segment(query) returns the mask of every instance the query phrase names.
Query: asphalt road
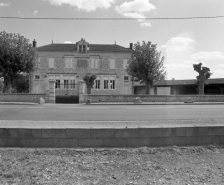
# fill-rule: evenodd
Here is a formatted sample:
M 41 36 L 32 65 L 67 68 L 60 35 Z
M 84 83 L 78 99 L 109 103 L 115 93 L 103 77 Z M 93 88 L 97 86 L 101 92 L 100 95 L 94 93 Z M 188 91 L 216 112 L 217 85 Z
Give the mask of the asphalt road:
M 142 121 L 165 120 L 193 120 L 224 119 L 224 105 L 82 105 L 76 104 L 72 105 L 60 104 L 46 104 L 42 105 L 0 105 L 0 120 L 21 120 L 44 121 Z

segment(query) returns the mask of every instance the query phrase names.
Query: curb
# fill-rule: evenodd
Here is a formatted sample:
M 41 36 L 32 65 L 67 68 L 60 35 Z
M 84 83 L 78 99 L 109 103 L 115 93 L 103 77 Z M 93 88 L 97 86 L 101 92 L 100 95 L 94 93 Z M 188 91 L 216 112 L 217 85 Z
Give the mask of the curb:
M 0 102 L 0 105 L 39 105 L 39 103 L 35 103 L 25 102 Z

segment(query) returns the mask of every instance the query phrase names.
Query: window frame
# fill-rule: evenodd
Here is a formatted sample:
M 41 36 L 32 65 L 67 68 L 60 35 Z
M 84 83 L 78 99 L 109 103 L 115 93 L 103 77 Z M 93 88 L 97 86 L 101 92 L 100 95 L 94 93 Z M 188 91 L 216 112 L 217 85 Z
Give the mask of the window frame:
M 68 69 L 74 68 L 73 59 L 75 58 L 71 56 L 65 56 L 65 61 L 64 59 L 65 63 L 65 68 Z M 68 59 L 70 60 L 67 60 Z
M 124 82 L 129 82 L 129 76 L 124 76 Z M 125 79 L 126 78 L 128 79 Z
M 40 79 L 40 75 L 37 74 L 34 76 L 34 80 L 39 81 Z M 37 79 L 37 77 L 38 77 L 38 78 Z

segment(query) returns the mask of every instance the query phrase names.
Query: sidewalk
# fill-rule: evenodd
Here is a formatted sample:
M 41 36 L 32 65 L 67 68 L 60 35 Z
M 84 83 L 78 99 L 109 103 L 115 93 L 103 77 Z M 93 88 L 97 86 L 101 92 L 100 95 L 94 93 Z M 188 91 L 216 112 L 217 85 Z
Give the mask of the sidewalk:
M 38 105 L 39 103 L 23 102 L 0 102 L 0 105 Z
M 224 102 L 195 102 L 191 103 L 179 102 L 143 102 L 140 104 L 136 104 L 133 102 L 101 102 L 97 103 L 92 103 L 89 105 L 224 105 Z M 23 102 L 0 102 L 0 105 L 39 105 L 39 103 Z M 78 105 L 86 105 L 86 103 L 81 103 Z M 50 103 L 45 103 L 48 104 Z
M 195 102 L 191 103 L 179 102 L 143 102 L 140 104 L 136 104 L 132 102 L 102 102 L 98 103 L 91 103 L 91 105 L 224 105 L 224 102 Z

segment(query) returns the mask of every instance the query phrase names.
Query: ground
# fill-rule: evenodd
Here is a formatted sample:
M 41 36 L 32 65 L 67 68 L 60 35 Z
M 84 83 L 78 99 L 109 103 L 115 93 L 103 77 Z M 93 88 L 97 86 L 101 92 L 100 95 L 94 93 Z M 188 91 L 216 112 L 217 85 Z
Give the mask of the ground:
M 131 185 L 135 184 L 142 185 L 153 184 L 157 185 L 164 184 L 179 185 L 206 184 L 210 185 L 217 184 L 219 185 L 224 184 L 224 146 L 211 145 L 207 146 L 178 147 L 150 148 L 145 147 L 141 148 L 129 148 L 111 149 L 107 148 L 93 149 L 30 149 L 0 148 L 0 185 L 12 184 L 25 185 L 43 184 L 56 185 L 61 184 L 70 185 L 91 185 L 95 184 L 100 185 L 114 184 L 119 185 Z

